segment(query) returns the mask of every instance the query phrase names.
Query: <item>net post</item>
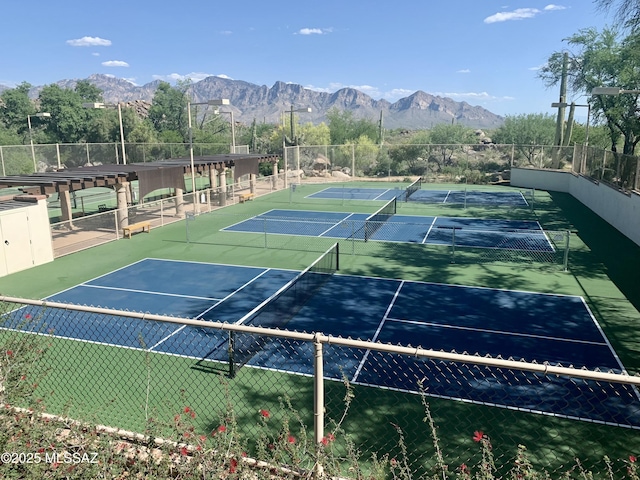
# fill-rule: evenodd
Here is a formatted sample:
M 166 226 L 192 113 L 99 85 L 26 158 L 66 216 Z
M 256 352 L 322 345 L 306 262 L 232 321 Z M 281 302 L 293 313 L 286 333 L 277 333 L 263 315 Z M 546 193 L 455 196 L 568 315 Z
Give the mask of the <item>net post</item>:
M 340 254 L 339 249 L 340 251 L 339 244 L 340 243 L 336 243 L 335 246 L 335 254 L 336 258 L 335 267 L 336 270 L 339 270 Z
M 263 218 L 263 224 L 264 242 L 264 247 L 265 249 L 268 248 L 268 243 L 267 224 L 267 218 Z
M 236 333 L 230 330 L 228 340 L 228 349 L 229 371 L 229 378 L 233 379 L 236 373 L 235 370 L 235 364 L 234 353 L 235 349 L 234 345 L 235 343 L 235 337 Z
M 455 233 L 456 227 L 453 227 L 452 230 L 452 252 L 451 263 L 454 264 L 455 262 Z
M 566 237 L 564 253 L 563 264 L 564 271 L 567 272 L 568 270 L 569 244 L 570 244 L 570 232 L 568 229 L 566 232 Z

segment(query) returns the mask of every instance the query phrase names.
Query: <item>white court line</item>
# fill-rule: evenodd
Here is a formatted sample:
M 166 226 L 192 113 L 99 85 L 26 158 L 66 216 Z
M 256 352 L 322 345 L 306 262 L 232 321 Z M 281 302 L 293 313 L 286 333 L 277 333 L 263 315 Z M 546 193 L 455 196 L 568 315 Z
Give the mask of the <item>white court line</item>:
M 393 297 L 374 334 L 372 339 L 369 341 L 376 342 L 382 328 L 394 304 L 405 282 L 403 279 L 398 287 Z M 351 380 L 352 382 L 356 381 L 370 353 L 370 350 L 367 350 L 364 355 L 359 364 Z
M 438 327 L 458 330 L 462 330 L 482 333 L 486 333 L 516 337 L 532 338 L 546 340 L 554 340 L 572 343 L 600 346 L 608 346 L 606 342 L 599 342 L 584 340 L 572 339 L 542 335 L 522 333 L 504 331 L 463 326 L 448 324 L 442 324 L 431 322 L 425 322 L 412 320 L 387 318 L 388 321 L 433 327 Z
M 373 198 L 372 201 L 378 200 L 379 197 L 384 195 L 390 191 L 392 191 L 391 189 L 387 189 L 387 190 L 383 192 L 379 195 Z
M 237 289 L 216 303 L 205 310 L 195 317 L 195 319 L 200 319 L 204 315 L 215 308 L 222 303 L 234 295 L 238 292 L 242 290 L 272 269 L 266 269 L 261 273 L 253 278 Z M 186 325 L 184 326 L 157 342 L 150 350 L 155 348 L 167 340 L 179 331 L 183 329 Z
M 155 295 L 174 297 L 197 299 L 202 300 L 212 300 L 216 301 L 220 299 L 213 297 L 205 297 L 189 295 L 177 294 L 143 290 L 107 286 L 95 285 L 81 284 L 77 287 L 82 287 L 99 289 L 112 290 L 127 292 Z
M 324 235 L 340 225 L 341 223 L 345 221 L 349 218 L 355 214 L 353 213 L 350 214 L 338 222 L 336 223 L 326 230 L 318 235 L 320 237 L 324 236 Z
M 438 217 L 436 215 L 433 220 L 430 226 L 421 243 L 424 244 L 425 244 L 430 233 L 434 227 L 436 221 Z

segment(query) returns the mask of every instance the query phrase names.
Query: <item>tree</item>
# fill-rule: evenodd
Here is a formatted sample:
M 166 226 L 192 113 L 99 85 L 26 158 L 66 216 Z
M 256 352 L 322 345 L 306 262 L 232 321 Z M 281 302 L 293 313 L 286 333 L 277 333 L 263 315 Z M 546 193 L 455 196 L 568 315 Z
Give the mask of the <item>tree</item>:
M 49 137 L 49 141 L 60 143 L 77 143 L 86 139 L 86 135 L 89 123 L 89 118 L 88 110 L 82 107 L 83 100 L 82 96 L 75 90 L 61 88 L 60 86 L 52 84 L 46 86 L 41 90 L 39 98 L 41 110 L 51 113 L 51 117 L 47 120 L 45 130 Z
M 340 111 L 336 108 L 333 108 L 327 112 L 328 123 L 330 134 L 330 140 L 332 145 L 343 145 L 355 140 L 365 135 L 373 141 L 377 140 L 379 136 L 378 125 L 373 121 L 366 119 L 358 119 L 354 118 L 353 112 L 348 110 Z
M 180 136 L 184 142 L 188 142 L 188 129 L 187 106 L 188 100 L 186 94 L 186 84 L 180 84 L 174 89 L 168 82 L 161 82 L 156 90 L 149 113 L 149 118 L 156 130 L 165 138 L 171 138 L 176 139 Z
M 534 165 L 535 155 L 539 150 L 539 145 L 553 145 L 555 140 L 556 120 L 552 115 L 546 114 L 523 114 L 514 116 L 506 116 L 503 124 L 493 133 L 492 138 L 495 143 L 500 144 L 513 144 L 518 155 L 524 157 L 530 164 Z
M 29 96 L 29 91 L 31 87 L 30 83 L 23 82 L 17 88 L 5 90 L 0 97 L 0 113 L 2 122 L 8 130 L 20 134 L 28 135 L 28 129 L 27 116 L 36 113 L 35 107 Z
M 624 24 L 628 28 L 635 31 L 640 25 L 640 0 L 594 0 L 598 8 L 606 12 L 610 11 L 615 9 L 615 13 L 618 20 Z
M 582 30 L 564 41 L 578 50 L 570 56 L 568 67 L 568 86 L 574 94 L 590 95 L 592 117 L 595 125 L 600 121 L 605 121 L 610 132 L 611 148 L 615 152 L 619 137 L 623 138 L 623 154 L 633 154 L 637 143 L 640 138 L 640 120 L 636 106 L 639 95 L 629 95 L 609 96 L 599 95 L 591 97 L 591 92 L 594 88 L 602 86 L 613 86 L 628 90 L 636 90 L 640 85 L 640 72 L 636 67 L 640 60 L 640 39 L 632 34 L 622 40 L 617 30 L 607 28 L 600 32 L 592 28 Z M 564 52 L 555 52 L 549 59 L 546 66 L 540 71 L 540 76 L 548 86 L 554 86 L 560 81 Z

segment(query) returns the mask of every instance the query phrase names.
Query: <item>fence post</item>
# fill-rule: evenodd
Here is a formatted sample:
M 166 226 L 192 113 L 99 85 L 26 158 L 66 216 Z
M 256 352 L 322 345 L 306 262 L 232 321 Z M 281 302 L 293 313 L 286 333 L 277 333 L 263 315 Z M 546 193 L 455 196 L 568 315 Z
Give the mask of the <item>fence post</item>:
M 2 175 L 5 176 L 6 176 L 4 160 L 2 146 L 0 146 L 0 161 L 2 165 Z
M 456 227 L 453 227 L 452 230 L 452 253 L 451 262 L 452 264 L 455 263 L 455 233 Z
M 568 258 L 569 254 L 570 236 L 571 233 L 568 229 L 566 232 L 566 236 L 565 247 L 563 263 L 564 271 L 568 271 Z
M 321 334 L 316 332 L 313 342 L 314 346 L 314 438 L 316 449 L 316 461 L 315 465 L 314 478 L 323 478 L 323 467 L 321 462 L 322 442 L 324 435 L 324 388 L 323 357 L 323 346 L 320 340 Z
M 355 163 L 356 165 L 355 158 L 355 146 L 356 145 L 352 144 L 352 166 L 351 177 L 353 178 L 355 175 Z

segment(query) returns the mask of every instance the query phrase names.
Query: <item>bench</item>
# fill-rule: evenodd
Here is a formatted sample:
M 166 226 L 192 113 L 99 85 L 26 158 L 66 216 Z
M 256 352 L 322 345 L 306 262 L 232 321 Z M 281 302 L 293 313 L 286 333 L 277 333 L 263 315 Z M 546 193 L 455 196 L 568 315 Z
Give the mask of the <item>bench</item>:
M 255 194 L 253 193 L 244 193 L 239 195 L 239 202 L 242 203 L 243 203 L 249 200 L 253 200 L 255 196 Z
M 150 230 L 150 221 L 142 221 L 132 224 L 131 224 L 122 228 L 123 232 L 123 236 L 127 236 L 131 238 L 132 233 L 139 230 L 143 232 L 146 230 L 149 234 Z

